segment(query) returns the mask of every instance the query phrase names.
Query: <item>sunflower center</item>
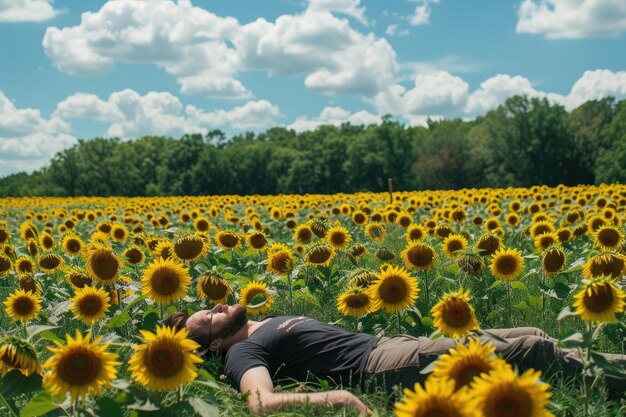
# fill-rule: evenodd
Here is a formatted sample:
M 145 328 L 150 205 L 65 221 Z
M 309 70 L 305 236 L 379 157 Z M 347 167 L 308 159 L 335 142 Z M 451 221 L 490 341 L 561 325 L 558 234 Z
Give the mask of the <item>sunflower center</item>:
M 91 267 L 95 275 L 101 280 L 106 281 L 113 279 L 117 275 L 118 271 L 119 265 L 115 258 L 111 254 L 107 253 L 96 253 L 91 260 Z
M 413 240 L 421 240 L 423 236 L 423 234 L 421 230 L 419 229 L 413 229 L 409 234 L 410 239 Z
M 480 251 L 480 254 L 484 256 L 491 256 L 499 247 L 499 242 L 497 238 L 489 236 L 487 238 L 480 240 L 477 246 Z
M 49 249 L 53 247 L 54 245 L 54 240 L 49 236 L 45 236 L 43 239 L 42 246 L 47 249 Z
M 224 247 L 229 248 L 234 248 L 239 242 L 239 240 L 237 236 L 231 233 L 226 233 L 228 234 L 222 234 L 219 238 L 220 242 Z
M 90 285 L 91 283 L 91 278 L 90 278 L 86 275 L 82 273 L 72 273 L 69 278 L 70 281 L 75 287 L 82 288 L 86 285 Z
M 95 295 L 89 295 L 84 297 L 80 300 L 78 308 L 82 315 L 91 316 L 99 314 L 103 308 L 103 304 L 102 300 L 99 296 Z
M 11 263 L 10 259 L 4 256 L 0 256 L 0 272 L 4 273 L 5 272 L 9 271 L 11 268 Z
M 100 371 L 101 365 L 99 358 L 89 351 L 81 351 L 69 352 L 61 361 L 57 370 L 57 375 L 66 382 L 71 385 L 85 385 L 90 383 L 96 379 Z
M 283 252 L 279 252 L 274 254 L 273 254 L 270 260 L 273 269 L 282 273 L 288 272 L 291 268 L 292 263 L 290 258 L 288 254 Z
M 598 237 L 599 242 L 604 246 L 609 247 L 614 247 L 618 244 L 620 239 L 619 232 L 614 229 L 604 229 L 599 232 Z
M 160 268 L 154 272 L 151 281 L 151 285 L 154 291 L 155 292 L 160 295 L 167 296 L 175 293 L 179 289 L 180 283 L 180 279 L 176 272 L 168 268 Z
M 368 297 L 366 294 L 360 293 L 358 294 L 353 294 L 347 297 L 345 300 L 346 305 L 350 308 L 358 309 L 359 308 L 365 307 L 368 303 Z
M 505 275 L 509 275 L 514 273 L 516 269 L 517 265 L 516 259 L 512 256 L 506 255 L 498 259 L 496 266 L 498 272 Z
M 442 311 L 442 319 L 448 326 L 456 328 L 461 328 L 468 324 L 471 320 L 471 312 L 468 304 L 460 300 L 450 299 L 444 305 Z
M 80 244 L 77 240 L 73 239 L 71 239 L 66 242 L 66 247 L 69 252 L 74 253 L 79 252 L 81 248 Z
M 18 270 L 23 273 L 28 272 L 32 272 L 33 268 L 33 264 L 27 261 L 23 261 L 18 264 Z
M 330 237 L 330 241 L 336 246 L 342 245 L 345 243 L 346 239 L 346 235 L 342 232 L 333 232 Z
M 114 238 L 119 239 L 124 239 L 126 235 L 125 231 L 122 229 L 115 229 L 113 233 Z
M 51 255 L 53 256 L 42 256 L 39 261 L 39 263 L 42 268 L 49 269 L 53 269 L 57 268 L 60 264 L 61 262 L 61 258 L 57 256 Z
M 613 291 L 610 285 L 606 285 L 596 286 L 592 291 L 590 295 L 587 291 L 582 299 L 586 308 L 592 312 L 596 313 L 600 313 L 610 309 L 615 299 Z
M 461 241 L 456 239 L 448 242 L 447 247 L 448 251 L 452 253 L 453 253 L 459 250 L 463 249 L 463 245 Z
M 31 298 L 27 297 L 18 297 L 13 303 L 13 309 L 17 315 L 24 316 L 29 315 L 33 310 L 35 306 Z
M 127 250 L 125 254 L 127 259 L 129 263 L 134 264 L 141 262 L 142 258 L 142 254 L 140 250 L 136 248 L 132 248 L 128 250 Z
M 408 289 L 407 285 L 401 277 L 395 276 L 387 277 L 384 282 L 380 285 L 379 294 L 381 299 L 386 303 L 393 304 L 398 303 L 405 299 L 408 293 Z
M 544 267 L 548 272 L 553 273 L 559 271 L 563 266 L 565 262 L 565 258 L 564 253 L 556 250 L 547 253 L 543 260 Z
M 265 235 L 259 234 L 255 234 L 250 237 L 249 241 L 251 246 L 256 249 L 261 249 L 266 245 L 267 241 L 264 236 Z
M 163 343 L 161 343 L 146 350 L 146 359 L 145 364 L 150 373 L 158 377 L 167 378 L 174 376 L 183 368 L 184 360 L 182 353 L 172 345 Z
M 313 263 L 318 264 L 326 263 L 332 254 L 332 252 L 329 248 L 321 247 L 317 247 L 309 253 L 308 260 Z
M 202 283 L 202 289 L 205 294 L 212 300 L 219 300 L 225 297 L 229 288 L 222 282 L 218 279 L 206 278 Z
M 456 374 L 454 378 L 457 390 L 464 386 L 469 385 L 475 378 L 479 376 L 483 373 L 487 373 L 491 370 L 486 364 L 478 363 L 469 363 L 459 369 Z
M 426 247 L 418 246 L 410 249 L 407 253 L 407 258 L 411 264 L 417 267 L 425 267 L 431 264 L 434 258 L 434 253 Z
M 311 240 L 312 236 L 312 232 L 311 230 L 307 228 L 303 228 L 298 231 L 298 240 L 304 243 L 308 243 Z
M 485 415 L 489 417 L 530 417 L 532 414 L 532 402 L 528 395 L 524 392 L 507 392 L 498 396 L 493 400 L 492 405 L 489 410 L 485 410 Z
M 194 259 L 202 253 L 203 245 L 203 241 L 199 238 L 190 238 L 186 239 L 183 239 L 175 243 L 174 250 L 176 254 L 180 259 L 187 260 Z

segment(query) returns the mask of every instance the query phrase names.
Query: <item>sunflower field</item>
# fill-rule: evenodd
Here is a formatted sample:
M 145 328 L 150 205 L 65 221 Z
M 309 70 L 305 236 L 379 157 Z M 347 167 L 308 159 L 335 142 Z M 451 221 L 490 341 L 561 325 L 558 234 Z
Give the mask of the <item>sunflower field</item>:
M 623 223 L 626 219 L 626 185 L 523 188 L 315 195 L 100 198 L 9 198 L 0 200 L 0 416 L 247 416 L 246 400 L 224 379 L 219 358 L 202 359 L 188 334 L 162 325 L 162 320 L 176 311 L 191 313 L 221 303 L 242 303 L 252 319 L 288 314 L 305 315 L 352 330 L 385 337 L 397 334 L 458 339 L 457 347 L 434 363 L 425 385 L 388 394 L 353 391 L 378 416 L 626 416 L 626 401 L 606 397 L 605 376 L 626 373 L 623 364 L 604 360 L 595 351 L 626 354 L 625 294 L 626 252 Z M 493 354 L 490 343 L 480 343 L 481 329 L 527 327 L 539 327 L 558 340 L 561 347 L 579 352 L 584 364 L 579 375 L 569 378 L 558 372 L 518 371 Z M 280 381 L 277 391 L 320 391 L 334 388 L 327 380 L 316 379 L 306 382 Z M 283 409 L 275 415 L 359 415 L 355 410 L 315 409 L 305 405 Z

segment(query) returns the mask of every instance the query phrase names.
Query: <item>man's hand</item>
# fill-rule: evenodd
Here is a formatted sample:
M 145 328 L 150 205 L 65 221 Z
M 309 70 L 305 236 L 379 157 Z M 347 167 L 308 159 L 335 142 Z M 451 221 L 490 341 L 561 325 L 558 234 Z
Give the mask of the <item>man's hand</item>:
M 338 391 L 332 391 L 327 394 L 337 396 L 337 402 L 330 401 L 335 408 L 345 407 L 349 407 L 353 408 L 357 410 L 363 415 L 368 416 L 372 416 L 372 411 L 357 397 L 351 393 L 344 390 Z

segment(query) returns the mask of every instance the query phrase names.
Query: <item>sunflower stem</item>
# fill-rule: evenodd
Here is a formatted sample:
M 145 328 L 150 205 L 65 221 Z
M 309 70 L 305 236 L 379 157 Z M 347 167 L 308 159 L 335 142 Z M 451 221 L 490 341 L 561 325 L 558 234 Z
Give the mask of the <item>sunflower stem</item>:
M 164 313 L 164 306 L 162 302 L 159 303 L 160 311 L 160 320 L 163 321 Z
M 401 316 L 400 311 L 397 311 L 396 316 L 397 314 L 397 318 L 398 334 L 401 334 Z
M 511 286 L 510 281 L 506 281 L 507 308 L 507 323 L 509 327 L 510 327 L 512 323 L 511 308 L 512 310 L 511 303 Z
M 10 412 L 13 417 L 18 417 L 18 416 L 15 412 L 10 406 L 0 391 L 0 401 L 5 408 Z
M 287 279 L 289 295 L 289 313 L 292 314 L 293 312 L 293 294 L 292 281 L 291 272 L 290 270 L 287 274 Z
M 184 398 L 184 394 L 183 385 L 182 383 L 179 387 L 179 399 L 178 397 L 179 402 L 182 402 Z

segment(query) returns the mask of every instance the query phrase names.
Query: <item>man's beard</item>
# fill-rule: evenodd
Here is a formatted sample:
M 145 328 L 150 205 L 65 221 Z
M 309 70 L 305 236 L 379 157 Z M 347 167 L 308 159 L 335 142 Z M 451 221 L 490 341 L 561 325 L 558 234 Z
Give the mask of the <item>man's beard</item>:
M 232 310 L 225 323 L 224 326 L 220 332 L 214 334 L 212 338 L 226 338 L 235 334 L 247 324 L 247 312 L 246 307 L 240 304 L 236 304 L 228 307 Z

